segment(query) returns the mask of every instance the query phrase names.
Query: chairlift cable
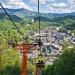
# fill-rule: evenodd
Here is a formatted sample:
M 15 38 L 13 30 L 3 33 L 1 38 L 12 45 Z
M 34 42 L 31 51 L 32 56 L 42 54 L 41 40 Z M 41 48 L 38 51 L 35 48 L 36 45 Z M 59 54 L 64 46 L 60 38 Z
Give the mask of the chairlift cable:
M 40 10 L 39 6 L 40 8 L 40 4 L 39 0 L 38 1 L 38 15 L 39 27 L 39 40 L 38 41 L 40 49 L 41 49 L 42 41 L 41 43 L 40 31 L 40 23 L 41 25 L 40 20 Z
M 16 28 L 19 33 L 23 36 L 23 34 L 16 25 L 13 20 L 8 13 L 1 3 L 0 4 L 0 5 L 5 12 L 6 14 L 9 18 L 13 24 Z
M 39 37 L 40 35 L 40 11 L 39 6 L 40 8 L 39 0 L 38 1 L 38 15 L 39 27 Z

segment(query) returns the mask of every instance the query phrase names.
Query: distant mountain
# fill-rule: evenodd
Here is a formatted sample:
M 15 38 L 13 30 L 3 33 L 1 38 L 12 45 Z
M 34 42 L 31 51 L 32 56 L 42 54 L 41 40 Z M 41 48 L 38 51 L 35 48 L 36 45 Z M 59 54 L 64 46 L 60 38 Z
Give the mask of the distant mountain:
M 62 17 L 67 16 L 75 16 L 75 12 L 71 13 L 61 13 L 63 14 L 55 13 L 48 13 L 48 16 L 54 18 Z
M 29 10 L 23 8 L 19 9 L 10 9 L 6 8 L 6 9 L 9 14 L 16 15 L 20 17 L 26 17 L 24 16 L 30 17 L 34 17 L 38 16 L 38 13 L 33 11 L 29 11 Z M 55 18 L 62 17 L 70 15 L 71 16 L 75 16 L 75 12 L 71 13 L 64 13 L 60 14 L 56 13 L 40 13 L 40 17 L 41 16 L 49 18 Z M 0 13 L 4 13 L 3 9 L 0 8 Z
M 35 16 L 34 21 L 39 21 L 39 19 L 40 17 L 40 21 L 49 22 L 51 21 L 49 18 L 41 16 L 39 16 L 37 17 L 36 18 Z
M 29 11 L 29 10 L 23 8 L 19 9 L 10 9 L 6 8 L 7 11 L 11 16 L 14 20 L 15 21 L 23 21 L 21 20 L 25 19 L 25 17 L 32 18 L 34 18 L 35 21 L 38 21 L 38 13 L 33 11 Z M 60 14 L 56 13 L 41 13 L 39 14 L 41 22 L 42 21 L 59 21 L 63 20 L 64 16 L 66 18 L 70 18 L 71 16 L 72 19 L 72 16 L 75 17 L 75 12 L 71 13 L 64 13 Z M 2 19 L 6 18 L 7 20 L 7 17 L 3 15 L 6 15 L 4 14 L 5 12 L 4 13 L 3 9 L 0 8 L 0 19 Z M 70 17 L 68 17 L 69 15 Z M 2 15 L 2 13 L 3 13 L 3 14 Z M 24 19 L 22 19 L 22 18 L 23 18 Z
M 14 22 L 19 22 L 23 21 L 23 19 L 15 15 L 10 15 Z M 9 20 L 8 16 L 4 13 L 0 13 L 0 20 Z
M 30 10 L 25 9 L 21 8 L 23 9 L 10 9 L 6 8 L 6 10 L 9 14 L 16 15 L 20 17 L 26 17 L 24 16 L 30 17 L 31 15 L 35 16 L 36 14 L 36 12 L 28 11 Z M 3 9 L 0 8 L 0 13 L 4 13 Z

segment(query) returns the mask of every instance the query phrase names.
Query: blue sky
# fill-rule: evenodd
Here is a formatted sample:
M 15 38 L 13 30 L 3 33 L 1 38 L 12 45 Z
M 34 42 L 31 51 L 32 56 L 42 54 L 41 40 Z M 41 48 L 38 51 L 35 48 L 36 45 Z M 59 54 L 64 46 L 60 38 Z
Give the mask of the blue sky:
M 68 13 L 75 12 L 75 0 L 39 0 L 40 2 L 40 12 L 45 13 Z M 0 0 L 0 4 L 1 2 L 5 8 L 10 8 L 11 10 L 11 8 L 15 9 L 18 8 L 22 8 L 27 9 L 33 11 L 37 11 L 37 0 Z

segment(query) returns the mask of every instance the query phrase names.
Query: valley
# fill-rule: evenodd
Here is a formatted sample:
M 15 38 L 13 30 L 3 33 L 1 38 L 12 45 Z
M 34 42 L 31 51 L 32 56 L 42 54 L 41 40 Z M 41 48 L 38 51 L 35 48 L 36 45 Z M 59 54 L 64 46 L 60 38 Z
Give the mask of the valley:
M 5 11 L 1 11 L 0 16 L 0 44 L 1 60 L 2 61 L 1 63 L 2 75 L 11 75 L 9 74 L 14 75 L 16 72 L 16 75 L 20 75 L 21 71 L 22 57 L 22 53 L 19 52 L 14 48 L 8 44 L 9 40 L 14 41 L 17 43 L 23 43 L 21 42 L 27 43 L 25 42 L 32 43 L 37 43 L 40 36 L 41 40 L 42 44 L 41 48 L 40 49 L 38 45 L 36 48 L 36 50 L 32 51 L 29 53 L 28 54 L 28 73 L 32 75 L 35 75 L 36 69 L 36 64 L 39 60 L 43 60 L 45 63 L 47 68 L 48 65 L 52 66 L 56 61 L 64 52 L 68 47 L 68 49 L 73 48 L 75 47 L 75 14 L 73 13 L 56 14 L 52 13 L 54 14 L 49 13 L 43 14 L 45 13 L 40 13 L 40 15 L 42 16 L 37 17 L 37 13 L 35 12 L 33 12 L 33 15 L 30 11 L 22 9 L 18 10 L 20 9 L 6 9 L 10 15 L 14 22 L 22 33 L 24 35 L 22 35 L 18 32 L 16 28 L 9 19 L 7 15 L 4 13 L 3 12 Z M 38 18 L 40 17 L 40 35 L 39 34 L 39 27 Z M 1 8 L 0 10 L 2 10 Z M 32 69 L 33 67 L 33 71 Z

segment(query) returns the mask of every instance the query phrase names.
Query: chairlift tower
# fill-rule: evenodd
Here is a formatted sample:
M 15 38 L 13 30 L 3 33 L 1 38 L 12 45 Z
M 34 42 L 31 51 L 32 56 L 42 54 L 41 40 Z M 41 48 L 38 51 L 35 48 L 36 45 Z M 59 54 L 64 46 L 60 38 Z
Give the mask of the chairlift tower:
M 20 75 L 27 75 L 27 62 L 28 59 L 27 54 L 29 49 L 30 51 L 32 47 L 32 50 L 34 48 L 35 49 L 37 44 L 19 44 L 21 45 L 17 45 L 16 48 L 23 53 L 23 54 L 22 67 L 22 74 Z

